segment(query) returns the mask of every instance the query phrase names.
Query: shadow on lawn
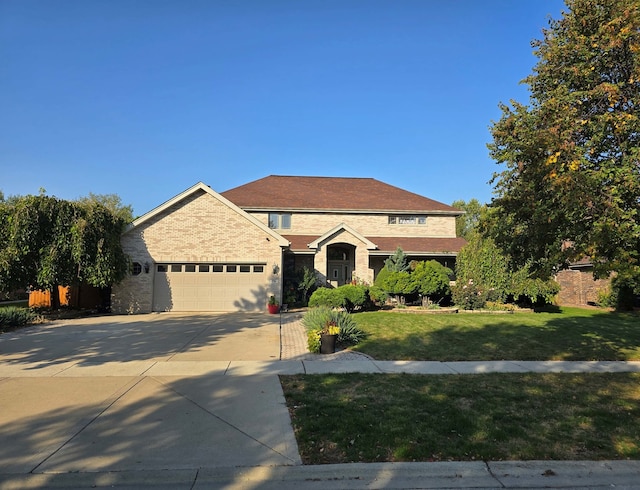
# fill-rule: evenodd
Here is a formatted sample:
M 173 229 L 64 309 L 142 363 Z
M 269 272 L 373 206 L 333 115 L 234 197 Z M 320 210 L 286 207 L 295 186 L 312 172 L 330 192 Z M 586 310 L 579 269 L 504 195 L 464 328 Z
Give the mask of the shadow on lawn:
M 437 323 L 429 314 L 422 316 L 421 324 L 405 329 L 400 325 L 404 316 L 388 313 L 390 322 L 388 328 L 397 328 L 397 332 L 377 335 L 375 331 L 371 331 L 369 337 L 355 348 L 379 360 L 425 360 L 448 361 L 475 360 L 567 360 L 571 361 L 606 360 L 640 360 L 640 339 L 639 316 L 631 313 L 600 312 L 587 315 L 560 315 L 549 313 L 502 315 L 462 314 L 451 316 L 444 322 Z

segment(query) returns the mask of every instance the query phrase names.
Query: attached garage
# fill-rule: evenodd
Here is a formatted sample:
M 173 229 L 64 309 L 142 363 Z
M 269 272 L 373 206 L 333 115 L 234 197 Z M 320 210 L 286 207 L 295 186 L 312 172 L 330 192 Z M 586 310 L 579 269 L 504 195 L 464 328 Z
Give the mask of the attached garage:
M 280 300 L 282 291 L 282 264 L 283 250 L 290 242 L 253 216 L 247 213 L 202 183 L 200 183 L 134 221 L 121 238 L 124 251 L 131 257 L 132 274 L 112 289 L 112 312 L 117 313 L 129 313 L 203 311 L 266 311 L 269 297 L 273 295 Z
M 251 304 L 259 309 L 256 299 L 263 296 L 262 288 L 266 281 L 265 270 L 265 264 L 156 264 L 153 293 L 153 311 L 236 311 L 240 309 L 250 309 Z

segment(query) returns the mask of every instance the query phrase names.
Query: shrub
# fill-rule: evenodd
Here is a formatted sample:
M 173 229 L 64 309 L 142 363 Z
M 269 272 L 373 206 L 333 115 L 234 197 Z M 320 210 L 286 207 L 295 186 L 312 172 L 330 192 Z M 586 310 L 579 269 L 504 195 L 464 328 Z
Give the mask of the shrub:
M 321 287 L 314 291 L 309 300 L 308 304 L 310 308 L 323 306 L 333 308 L 341 308 L 345 306 L 346 297 L 336 289 Z
M 611 307 L 620 310 L 630 310 L 637 306 L 640 306 L 640 277 L 626 274 L 627 275 L 615 275 L 611 280 L 609 287 L 603 290 L 598 291 L 598 305 L 605 307 Z
M 0 330 L 4 330 L 7 326 L 11 328 L 24 326 L 35 321 L 37 316 L 32 310 L 25 308 L 21 308 L 13 306 L 0 308 Z
M 470 279 L 465 283 L 458 282 L 452 289 L 452 295 L 454 303 L 459 307 L 466 310 L 471 310 L 482 309 L 486 305 L 487 299 L 487 291 L 483 290 Z
M 356 285 L 348 284 L 336 288 L 345 299 L 344 303 L 347 311 L 353 311 L 357 309 L 365 309 L 370 303 L 368 286 L 362 285 Z
M 324 306 L 332 308 L 344 308 L 348 311 L 366 308 L 370 303 L 369 295 L 367 286 L 347 284 L 333 289 L 324 287 L 316 290 L 311 296 L 309 300 L 309 307 L 315 307 Z
M 370 300 L 374 303 L 380 303 L 384 304 L 387 300 L 388 296 L 386 292 L 381 288 L 375 285 L 370 287 L 368 292 Z
M 319 353 L 321 346 L 321 330 L 309 330 L 307 333 L 307 338 L 308 350 L 312 353 Z
M 449 277 L 452 273 L 451 269 L 445 267 L 434 259 L 429 261 L 423 261 L 415 263 L 411 276 L 414 286 L 418 293 L 431 299 L 440 299 L 450 295 L 450 281 Z
M 517 310 L 517 306 L 511 303 L 506 303 L 491 301 L 487 301 L 486 306 L 485 304 L 485 309 L 491 311 L 505 311 L 512 312 Z

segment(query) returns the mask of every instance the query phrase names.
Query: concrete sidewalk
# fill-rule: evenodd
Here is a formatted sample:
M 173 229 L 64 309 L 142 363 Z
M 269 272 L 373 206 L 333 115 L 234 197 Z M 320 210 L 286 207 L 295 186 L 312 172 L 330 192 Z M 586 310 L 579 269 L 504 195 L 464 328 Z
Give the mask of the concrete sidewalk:
M 293 490 L 306 489 L 315 490 L 428 489 L 589 489 L 640 489 L 640 461 L 584 461 L 580 462 L 530 461 L 525 462 L 447 462 L 425 463 L 360 463 L 336 465 L 306 466 L 206 467 L 195 469 L 144 470 L 129 471 L 0 475 L 0 488 L 4 490 L 42 489 L 101 488 L 135 489 L 148 488 L 173 490 L 208 489 L 243 490 L 251 489 L 270 490 Z
M 51 488 L 185 488 L 260 489 L 487 488 L 640 488 L 640 461 L 583 462 L 478 462 L 358 464 L 303 466 L 277 374 L 349 372 L 439 374 L 452 375 L 497 372 L 640 372 L 639 362 L 437 362 L 377 361 L 361 354 L 345 351 L 323 356 L 308 353 L 298 316 L 286 317 L 281 327 L 275 318 L 201 315 L 186 325 L 184 317 L 158 315 L 145 320 L 139 317 L 79 321 L 0 336 L 0 489 Z M 275 359 L 271 340 L 280 336 L 280 360 Z

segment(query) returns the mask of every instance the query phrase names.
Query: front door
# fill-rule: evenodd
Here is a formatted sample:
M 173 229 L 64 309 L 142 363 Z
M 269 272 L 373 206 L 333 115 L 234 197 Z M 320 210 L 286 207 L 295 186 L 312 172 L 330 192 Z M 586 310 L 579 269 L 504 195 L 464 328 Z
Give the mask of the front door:
M 352 273 L 354 266 L 354 251 L 355 247 L 347 244 L 330 245 L 328 249 L 327 274 L 328 282 L 335 287 L 350 283 L 352 279 Z
M 349 265 L 341 262 L 335 262 L 333 261 L 329 263 L 329 281 L 336 287 L 347 283 L 351 281 L 350 275 L 350 270 Z

